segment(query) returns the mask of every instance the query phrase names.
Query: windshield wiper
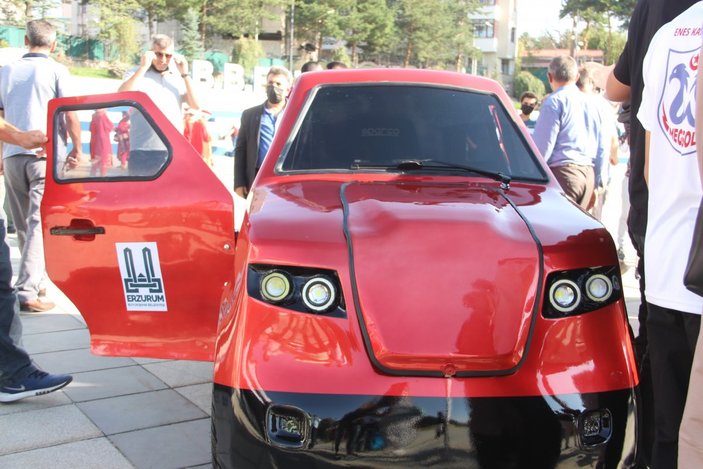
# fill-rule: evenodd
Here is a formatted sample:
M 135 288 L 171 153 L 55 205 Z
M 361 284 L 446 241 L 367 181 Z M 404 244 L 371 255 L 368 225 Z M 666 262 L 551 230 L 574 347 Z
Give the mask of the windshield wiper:
M 508 189 L 511 181 L 511 176 L 500 172 L 493 172 L 474 167 L 447 162 L 434 160 L 406 160 L 396 164 L 396 169 L 408 171 L 427 169 L 438 170 L 459 170 L 465 172 L 470 172 L 484 176 L 497 181 L 501 183 L 501 187 L 506 190 Z

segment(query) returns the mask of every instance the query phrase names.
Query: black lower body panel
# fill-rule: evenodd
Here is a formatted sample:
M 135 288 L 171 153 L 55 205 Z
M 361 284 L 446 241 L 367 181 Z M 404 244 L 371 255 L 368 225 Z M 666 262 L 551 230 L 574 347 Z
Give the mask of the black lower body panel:
M 616 468 L 634 447 L 634 390 L 621 390 L 601 393 L 530 397 L 459 398 L 312 394 L 239 390 L 215 384 L 213 399 L 213 460 L 215 467 L 236 468 L 311 468 L 345 467 L 364 468 L 399 467 L 423 467 L 500 469 L 581 468 Z

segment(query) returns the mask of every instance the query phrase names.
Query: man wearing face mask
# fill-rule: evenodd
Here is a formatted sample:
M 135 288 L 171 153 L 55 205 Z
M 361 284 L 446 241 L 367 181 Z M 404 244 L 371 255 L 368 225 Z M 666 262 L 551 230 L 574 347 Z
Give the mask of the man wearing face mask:
M 532 133 L 536 122 L 539 115 L 539 111 L 534 111 L 538 103 L 538 98 L 536 94 L 526 90 L 520 97 L 521 109 L 520 116 L 523 121 L 531 133 Z
M 267 99 L 263 104 L 247 109 L 243 112 L 234 155 L 235 155 L 234 181 L 235 193 L 241 197 L 246 198 L 258 170 L 261 165 L 273 139 L 281 114 L 285 107 L 292 82 L 292 77 L 289 71 L 282 67 L 273 66 L 267 73 L 267 85 L 266 89 Z

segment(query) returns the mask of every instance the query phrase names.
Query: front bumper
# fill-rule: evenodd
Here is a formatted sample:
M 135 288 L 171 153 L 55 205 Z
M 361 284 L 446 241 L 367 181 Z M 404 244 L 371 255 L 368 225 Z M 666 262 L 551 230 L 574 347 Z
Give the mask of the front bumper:
M 215 467 L 250 468 L 322 468 L 335 467 L 380 468 L 398 464 L 402 467 L 485 468 L 616 468 L 634 445 L 634 389 L 598 393 L 548 396 L 459 398 L 314 394 L 238 390 L 215 384 L 213 398 L 213 459 Z

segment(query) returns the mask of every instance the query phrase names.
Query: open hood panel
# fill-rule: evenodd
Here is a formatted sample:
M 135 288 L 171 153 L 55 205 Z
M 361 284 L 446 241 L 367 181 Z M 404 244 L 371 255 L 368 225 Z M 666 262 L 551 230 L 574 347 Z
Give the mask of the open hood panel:
M 518 212 L 497 189 L 479 185 L 402 184 L 396 183 L 351 183 L 342 190 L 346 211 L 345 226 L 349 239 L 352 273 L 355 284 L 354 300 L 370 354 L 379 368 L 392 374 L 464 375 L 507 374 L 515 371 L 526 354 L 541 272 L 541 249 Z

